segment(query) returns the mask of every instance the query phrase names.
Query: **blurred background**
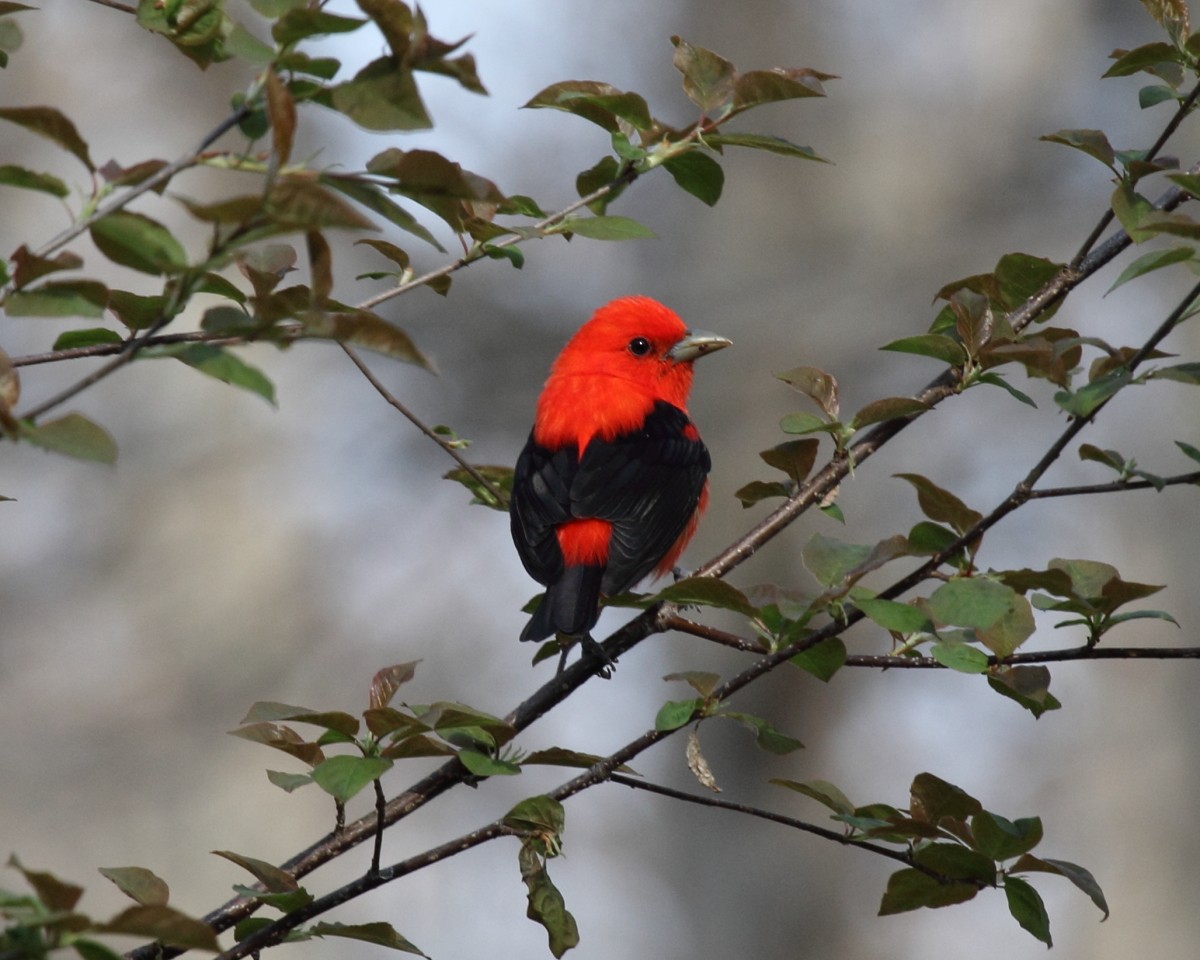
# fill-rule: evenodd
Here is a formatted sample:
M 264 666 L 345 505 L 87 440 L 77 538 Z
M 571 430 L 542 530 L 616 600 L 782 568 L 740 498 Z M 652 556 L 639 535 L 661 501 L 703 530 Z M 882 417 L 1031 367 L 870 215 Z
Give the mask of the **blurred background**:
M 811 407 L 770 373 L 805 363 L 837 375 L 847 413 L 876 398 L 917 391 L 938 369 L 926 359 L 877 352 L 879 344 L 927 329 L 935 291 L 1016 251 L 1067 261 L 1104 211 L 1112 186 L 1098 162 L 1036 138 L 1063 128 L 1104 128 L 1118 149 L 1149 146 L 1169 108 L 1137 109 L 1138 79 L 1100 81 L 1111 50 L 1161 38 L 1136 0 L 841 0 L 582 4 L 525 0 L 514 4 L 427 4 L 431 33 L 469 42 L 491 96 L 483 101 L 440 78 L 421 78 L 436 130 L 403 138 L 367 135 L 341 116 L 306 106 L 296 155 L 354 170 L 386 145 L 429 147 L 552 210 L 572 200 L 574 177 L 608 151 L 607 135 L 576 117 L 517 108 L 548 83 L 593 78 L 646 94 L 656 115 L 682 125 L 695 116 L 671 65 L 673 33 L 720 52 L 742 68 L 807 66 L 839 75 L 827 98 L 763 107 L 740 125 L 813 146 L 832 166 L 728 149 L 725 196 L 710 210 L 660 175 L 640 181 L 611 210 L 646 222 L 661 239 L 620 244 L 550 240 L 527 246 L 523 272 L 490 260 L 457 274 L 448 299 L 420 289 L 381 308 L 434 357 L 440 376 L 369 356 L 384 383 L 427 422 L 453 425 L 478 463 L 514 463 L 549 363 L 569 333 L 606 299 L 635 291 L 663 299 L 693 325 L 729 334 L 736 347 L 700 365 L 691 411 L 714 455 L 712 506 L 684 561 L 695 566 L 750 527 L 768 508 L 742 509 L 732 492 L 772 473 L 755 454 L 780 441 L 779 416 Z M 335 346 L 245 350 L 276 384 L 279 407 L 164 361 L 139 362 L 68 405 L 110 427 L 121 449 L 116 468 L 77 463 L 24 446 L 0 448 L 0 552 L 0 850 L 88 887 L 81 909 L 105 917 L 127 903 L 94 869 L 138 863 L 166 878 L 176 906 L 198 915 L 221 904 L 247 875 L 208 851 L 223 848 L 279 863 L 332 827 L 332 803 L 311 787 L 289 796 L 267 783 L 264 767 L 299 771 L 299 762 L 225 735 L 257 699 L 358 712 L 377 668 L 421 658 L 408 701 L 459 700 L 502 715 L 552 675 L 515 642 L 533 585 L 514 556 L 504 515 L 467 505 L 465 490 L 441 479 L 451 462 L 384 403 Z M 831 779 L 856 802 L 906 803 L 912 775 L 928 770 L 965 788 L 1003 816 L 1042 815 L 1047 837 L 1037 853 L 1087 865 L 1114 910 L 1108 922 L 1064 879 L 1039 876 L 1059 960 L 1193 957 L 1200 938 L 1200 838 L 1190 826 L 1199 787 L 1197 666 L 1178 661 L 1062 664 L 1051 668 L 1062 709 L 1037 720 L 972 677 L 941 672 L 844 670 L 827 686 L 798 671 L 780 671 L 735 700 L 809 745 L 786 759 L 767 756 L 737 726 L 704 723 L 701 740 L 726 797 L 825 823 L 825 809 L 765 781 Z M 776 826 L 604 785 L 568 802 L 565 855 L 549 867 L 582 931 L 579 960 L 657 957 L 1034 958 L 1045 949 L 1015 924 L 998 890 L 954 909 L 874 918 L 892 863 Z M 27 41 L 0 78 L 0 105 L 56 104 L 74 119 L 98 163 L 175 157 L 192 148 L 254 76 L 244 63 L 199 70 L 124 14 L 83 0 L 51 0 L 18 18 Z M 941 406 L 859 470 L 841 491 L 847 526 L 810 514 L 734 573 L 733 583 L 813 587 L 799 552 L 814 532 L 866 543 L 906 530 L 920 518 L 912 491 L 891 473 L 920 471 L 982 511 L 996 505 L 1060 430 L 1047 385 L 1011 375 L 1041 412 L 982 388 Z M 982 565 L 1043 567 L 1053 556 L 1109 560 L 1127 579 L 1171 585 L 1147 604 L 1169 610 L 1183 627 L 1143 620 L 1110 634 L 1109 644 L 1193 644 L 1199 618 L 1192 491 L 1033 503 L 987 535 Z M 332 920 L 388 920 L 433 957 L 547 957 L 544 931 L 527 919 L 513 841 L 474 850 L 347 906 Z M 607 753 L 648 728 L 661 702 L 689 695 L 662 675 L 692 668 L 734 674 L 747 660 L 685 636 L 654 637 L 519 738 L 519 745 Z M 1189 469 L 1169 439 L 1200 444 L 1194 392 L 1167 385 L 1127 392 L 1085 437 L 1163 474 Z M 455 791 L 386 834 L 387 862 L 482 824 L 569 775 L 546 767 Z M 1101 297 L 1122 262 L 1070 299 L 1058 322 L 1122 344 L 1141 342 L 1187 285 L 1168 273 Z M 70 221 L 46 196 L 4 189 L 1 250 L 47 241 Z M 72 158 L 12 125 L 2 131 L 3 159 L 84 183 Z M 75 322 L 3 319 L 0 343 L 12 357 L 43 350 Z M 694 790 L 678 736 L 634 764 L 647 778 Z M 39 402 L 89 369 L 81 363 L 23 369 L 24 406 Z M 335 245 L 341 298 L 356 301 L 381 288 L 351 279 L 380 262 Z M 199 198 L 247 191 L 234 174 L 191 173 L 172 187 Z M 355 65 L 379 55 L 378 34 L 365 30 L 324 47 Z M 113 267 L 78 241 L 90 269 L 129 289 L 151 293 L 151 279 Z M 319 893 L 367 867 L 365 848 L 308 878 Z M 155 197 L 135 208 L 163 219 L 198 249 L 203 230 Z M 378 956 L 380 949 L 346 942 L 289 946 L 289 956 Z M 1069 453 L 1050 482 L 1102 482 L 1112 475 Z M 1083 638 L 1048 621 L 1029 648 L 1071 646 Z M 854 651 L 886 653 L 888 637 L 867 630 L 847 638 Z M 413 760 L 385 781 L 394 795 L 427 769 Z M 400 236 L 422 270 L 443 261 Z M 1191 164 L 1200 144 L 1186 132 L 1173 148 Z M 1187 355 L 1196 333 L 1185 327 L 1166 347 Z

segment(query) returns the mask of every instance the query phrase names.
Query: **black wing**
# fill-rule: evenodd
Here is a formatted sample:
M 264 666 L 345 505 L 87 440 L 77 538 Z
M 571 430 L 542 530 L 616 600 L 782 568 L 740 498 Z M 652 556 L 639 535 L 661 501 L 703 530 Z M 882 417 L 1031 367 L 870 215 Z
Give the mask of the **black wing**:
M 687 527 L 699 502 L 711 464 L 710 456 L 686 414 L 670 404 L 658 402 L 640 430 L 616 437 L 613 441 L 593 441 L 586 449 L 571 485 L 573 515 L 605 519 L 613 524 L 607 564 L 601 586 L 603 594 L 622 593 L 643 578 L 660 562 Z
M 695 510 L 711 465 L 709 454 L 684 411 L 658 401 L 641 428 L 608 441 L 593 440 L 580 461 L 573 447 L 552 451 L 529 439 L 516 464 L 510 507 L 512 535 L 525 568 L 536 581 L 548 586 L 562 577 L 564 565 L 554 528 L 572 518 L 600 518 L 614 524 L 603 592 L 620 593 L 649 573 L 680 536 Z

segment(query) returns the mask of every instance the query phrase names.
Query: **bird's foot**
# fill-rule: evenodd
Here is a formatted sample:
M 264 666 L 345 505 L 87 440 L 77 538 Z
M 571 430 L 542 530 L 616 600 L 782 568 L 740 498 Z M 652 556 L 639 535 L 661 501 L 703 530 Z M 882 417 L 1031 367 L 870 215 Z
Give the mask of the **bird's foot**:
M 617 663 L 614 659 L 609 657 L 600 644 L 591 636 L 590 632 L 585 632 L 578 637 L 583 654 L 600 661 L 602 665 L 597 674 L 604 679 L 610 679 Z

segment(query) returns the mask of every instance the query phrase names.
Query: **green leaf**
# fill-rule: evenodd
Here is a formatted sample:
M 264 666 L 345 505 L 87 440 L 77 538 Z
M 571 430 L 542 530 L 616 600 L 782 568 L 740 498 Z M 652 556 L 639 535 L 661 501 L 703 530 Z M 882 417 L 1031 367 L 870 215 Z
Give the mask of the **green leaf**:
M 942 624 L 972 628 L 978 630 L 987 629 L 995 624 L 1008 613 L 1018 595 L 1009 587 L 996 581 L 979 577 L 966 579 L 955 579 L 942 584 L 926 601 L 927 608 L 936 621 Z
M 126 909 L 107 922 L 96 926 L 96 930 L 103 933 L 126 934 L 159 941 L 165 945 L 187 949 L 198 949 L 216 953 L 221 951 L 214 931 L 204 923 L 166 905 L 138 905 Z
M 262 397 L 274 406 L 276 402 L 273 384 L 256 368 L 246 363 L 225 348 L 203 343 L 172 344 L 145 349 L 141 355 L 148 357 L 172 357 L 201 372 L 225 383 L 245 389 Z
M 389 197 L 378 185 L 357 180 L 352 178 L 323 175 L 319 181 L 338 191 L 383 217 L 396 226 L 423 240 L 442 252 L 446 251 L 430 231 L 411 214 Z M 355 243 L 365 243 L 378 244 L 384 241 L 359 240 Z M 399 265 L 408 267 L 407 261 Z M 383 247 L 375 247 L 383 253 Z
M 1155 42 L 1140 46 L 1132 50 L 1116 50 L 1112 55 L 1116 62 L 1103 74 L 1104 78 L 1126 76 L 1142 71 L 1153 72 L 1155 68 L 1165 63 L 1182 63 L 1182 53 L 1172 44 L 1161 42 Z
M 293 8 L 284 13 L 272 26 L 272 36 L 279 45 L 286 46 L 311 37 L 352 32 L 369 22 L 368 20 L 339 16 L 305 6 L 293 5 Z
M 377 227 L 354 209 L 316 182 L 297 179 L 281 179 L 269 192 L 265 209 L 273 223 L 282 229 L 307 231 L 334 228 L 376 231 Z
M 90 158 L 88 147 L 73 124 L 64 114 L 52 107 L 20 107 L 0 108 L 0 120 L 6 120 L 49 139 L 65 149 L 73 155 L 91 171 L 96 169 Z
M 917 492 L 919 505 L 923 513 L 931 520 L 941 523 L 947 523 L 960 535 L 964 534 L 982 519 L 982 515 L 976 511 L 969 508 L 955 496 L 921 475 L 909 473 L 902 473 L 893 475 L 912 485 Z
M 93 281 L 82 280 L 78 281 L 51 281 L 31 290 L 20 290 L 10 294 L 4 302 L 4 312 L 11 317 L 74 317 L 101 318 L 108 301 L 109 292 L 103 284 Z
M 382 776 L 394 764 L 387 758 L 340 755 L 328 758 L 314 767 L 312 773 L 314 781 L 324 790 L 340 802 L 345 803 L 363 789 Z
M 189 265 L 186 251 L 175 237 L 161 224 L 143 215 L 123 210 L 118 210 L 106 215 L 92 224 L 89 232 L 98 249 L 109 259 L 118 264 L 143 272 L 156 275 L 178 273 Z
M 1008 311 L 1015 310 L 1052 280 L 1064 268 L 1062 264 L 1043 258 L 1021 253 L 1010 253 L 1001 257 L 996 266 L 994 273 L 1000 304 Z M 1050 313 L 1043 315 L 1042 319 L 1049 319 Z
M 1066 412 L 1074 417 L 1083 418 L 1089 417 L 1104 403 L 1132 381 L 1132 376 L 1127 368 L 1121 367 L 1094 380 L 1075 392 L 1065 391 L 1057 392 L 1054 397 L 1056 403 Z
M 848 655 L 843 641 L 837 637 L 830 637 L 799 653 L 792 657 L 790 663 L 804 670 L 823 682 L 828 682 L 832 677 L 845 663 Z
M 267 770 L 267 777 L 271 783 L 289 793 L 294 791 L 313 782 L 311 775 L 305 774 L 296 774 L 279 771 Z
M 349 713 L 338 711 L 317 711 L 274 701 L 259 701 L 254 704 L 240 722 L 244 724 L 263 721 L 293 721 L 307 723 L 341 733 L 351 738 L 357 735 L 360 721 Z
M 1028 852 L 1040 842 L 1043 836 L 1043 829 L 1040 819 L 1036 817 L 1026 818 L 1010 821 L 1000 815 L 984 810 L 972 817 L 972 831 L 976 847 L 980 852 L 998 862 L 1014 858 Z
M 35 445 L 47 450 L 79 459 L 107 464 L 115 463 L 117 456 L 116 443 L 108 432 L 81 414 L 71 413 L 62 417 L 35 426 L 27 421 L 22 423 L 22 436 Z
M 961 788 L 930 773 L 924 772 L 915 776 L 910 788 L 910 811 L 913 817 L 936 826 L 946 819 L 963 821 L 983 811 L 980 802 Z
M 978 887 L 972 883 L 955 882 L 943 884 L 919 870 L 906 868 L 891 874 L 879 908 L 879 916 L 892 915 L 925 907 L 936 908 L 969 901 L 978 893 Z
M 760 458 L 769 465 L 784 472 L 797 484 L 802 483 L 814 466 L 820 443 L 815 439 L 801 439 L 784 442 L 759 453 Z
M 867 545 L 852 544 L 816 533 L 802 550 L 802 558 L 805 566 L 821 585 L 827 587 L 835 587 L 841 584 L 853 570 L 861 565 L 871 555 L 873 548 Z
M 890 342 L 879 349 L 907 353 L 930 357 L 954 366 L 962 365 L 967 359 L 965 351 L 959 342 L 943 334 L 926 333 L 903 338 Z
M 671 41 L 675 48 L 673 60 L 675 66 L 683 75 L 683 85 L 686 95 L 705 113 L 727 113 L 734 99 L 736 71 L 732 63 L 708 49 L 694 46 L 678 36 L 672 36 Z
M 570 232 L 591 239 L 615 241 L 633 239 L 651 239 L 657 237 L 651 230 L 632 218 L 621 216 L 594 216 L 592 217 L 569 217 L 547 229 L 547 233 Z
M 761 150 L 785 156 L 816 161 L 826 163 L 830 162 L 816 153 L 812 148 L 796 144 L 776 136 L 756 134 L 735 134 L 722 133 L 705 135 L 704 143 L 718 149 L 725 146 L 738 146 L 751 149 Z
M 655 729 L 660 732 L 668 732 L 683 727 L 691 720 L 693 715 L 702 707 L 703 702 L 700 698 L 683 701 L 669 701 L 660 708 L 655 719 Z
M 710 206 L 714 206 L 720 198 L 724 182 L 724 173 L 719 163 L 707 155 L 696 150 L 691 151 L 669 159 L 662 164 L 680 187 Z
M 1193 260 L 1196 252 L 1190 247 L 1173 247 L 1165 250 L 1153 251 L 1143 255 L 1127 266 L 1108 290 L 1106 294 L 1111 292 L 1129 281 L 1175 263 Z
M 551 108 L 573 114 L 598 125 L 612 133 L 619 132 L 621 119 L 638 130 L 649 130 L 653 124 L 646 101 L 639 94 L 623 92 L 609 84 L 595 81 L 562 81 L 545 88 L 524 104 L 523 108 Z
M 740 111 L 764 104 L 800 98 L 823 97 L 825 93 L 820 81 L 821 76 L 830 79 L 830 75 L 818 75 L 814 72 L 802 69 L 790 70 L 783 68 L 775 68 L 768 70 L 753 70 L 737 76 L 734 85 L 734 105 Z
M 731 610 L 752 618 L 757 611 L 744 594 L 725 581 L 712 577 L 689 577 L 671 584 L 655 595 L 654 602 L 667 602 L 683 605 L 696 605 Z
M 1178 448 L 1188 457 L 1194 461 L 1200 462 L 1200 448 L 1184 442 L 1178 441 L 1173 441 Z
M 510 809 L 504 818 L 505 825 L 520 833 L 541 833 L 554 835 L 561 834 L 565 825 L 565 810 L 561 803 L 548 796 L 541 795 L 524 799 Z
M 1024 929 L 1049 947 L 1053 946 L 1049 926 L 1049 918 L 1041 897 L 1031 885 L 1019 878 L 1008 876 L 1004 882 L 1004 889 L 1010 913 Z
M 82 937 L 74 937 L 70 945 L 77 953 L 82 960 L 122 960 L 122 955 L 106 945 L 94 940 Z
M 1200 363 L 1184 363 L 1166 367 L 1157 368 L 1146 375 L 1146 379 L 1153 379 L 1168 380 L 1195 385 L 1200 383 Z
M 1115 155 L 1112 147 L 1103 131 L 1090 129 L 1066 130 L 1042 136 L 1040 140 L 1064 145 L 1075 148 L 1100 161 L 1115 172 Z
M 312 766 L 324 761 L 324 755 L 319 746 L 303 739 L 296 731 L 285 725 L 271 722 L 249 723 L 228 733 L 251 742 L 263 744 L 295 757 Z
M 723 711 L 718 716 L 737 721 L 755 732 L 757 745 L 763 750 L 776 755 L 785 755 L 805 747 L 801 741 L 781 733 L 768 721 L 761 717 L 734 711 Z
M 877 423 L 899 418 L 914 417 L 930 409 L 929 405 L 915 398 L 901 397 L 891 397 L 882 399 L 869 403 L 858 411 L 851 420 L 849 426 L 856 430 Z
M 1138 96 L 1139 108 L 1147 109 L 1165 101 L 1175 101 L 1179 99 L 1178 95 L 1171 87 L 1159 84 L 1144 86 L 1139 91 Z
M 142 867 L 133 866 L 129 867 L 100 868 L 99 872 L 113 883 L 127 896 L 143 905 L 166 905 L 169 899 L 169 889 L 167 883 L 149 870 Z
M 297 880 L 290 874 L 269 862 L 228 851 L 216 850 L 214 854 L 240 866 L 254 876 L 268 892 L 279 893 L 295 891 L 299 886 Z
M 687 683 L 702 697 L 706 699 L 710 697 L 720 682 L 720 675 L 715 673 L 700 671 L 685 671 L 668 674 L 663 677 L 664 681 L 678 681 Z
M 904 635 L 932 631 L 932 625 L 927 614 L 920 609 L 909 604 L 890 600 L 865 597 L 856 597 L 854 603 L 871 621 L 887 630 Z
M 964 643 L 944 641 L 933 644 L 930 650 L 932 658 L 947 668 L 960 672 L 971 674 L 985 673 L 990 665 L 988 655 L 977 648 Z
M 391 57 L 382 57 L 368 64 L 351 79 L 332 88 L 331 101 L 333 107 L 367 130 L 386 132 L 431 129 L 433 123 L 423 102 L 410 68 L 395 63 Z
M 309 315 L 304 318 L 301 337 L 327 339 L 363 348 L 391 358 L 416 365 L 430 372 L 435 372 L 432 363 L 419 349 L 404 331 L 370 312 L 360 310 L 350 313 Z
M 0 184 L 43 192 L 62 198 L 68 196 L 70 191 L 62 180 L 50 174 L 35 172 L 19 166 L 11 165 L 0 165 Z
M 734 495 L 742 504 L 743 508 L 748 508 L 766 499 L 777 497 L 789 497 L 794 490 L 786 483 L 780 482 L 752 481 L 736 491 Z
M 1065 877 L 1086 894 L 1104 915 L 1105 920 L 1110 912 L 1102 890 L 1092 874 L 1086 868 L 1068 861 L 1036 857 L 1031 854 L 1023 854 L 1010 869 L 1010 874 L 1034 871 L 1045 872 Z
M 123 338 L 113 330 L 106 328 L 90 328 L 81 330 L 67 331 L 60 335 L 55 341 L 52 347 L 53 351 L 76 349 L 102 344 L 123 343 Z
M 996 866 L 992 860 L 957 843 L 935 842 L 920 847 L 914 851 L 913 859 L 917 863 L 935 871 L 944 877 L 951 879 L 973 881 L 991 886 L 996 882 Z
M 288 913 L 306 906 L 313 902 L 314 898 L 310 892 L 303 888 L 299 888 L 285 893 L 265 893 L 254 887 L 242 884 L 233 884 L 233 890 L 241 896 L 251 899 L 255 899 L 284 913 Z
M 544 861 L 533 852 L 531 845 L 527 844 L 522 846 L 519 858 L 522 878 L 527 887 L 528 893 L 527 917 L 543 926 L 547 932 L 550 952 L 557 958 L 561 958 L 565 952 L 578 944 L 579 934 L 575 919 L 566 908 L 562 895 L 550 880 Z
M 457 754 L 458 758 L 471 774 L 480 777 L 487 777 L 499 775 L 515 775 L 521 772 L 520 764 L 494 757 L 469 748 L 463 748 Z
M 1136 243 L 1143 242 L 1154 234 L 1143 226 L 1156 212 L 1152 204 L 1144 197 L 1135 191 L 1132 185 L 1122 179 L 1111 196 L 1111 208 L 1130 238 Z
M 832 432 L 838 429 L 840 425 L 835 421 L 830 421 L 818 415 L 805 412 L 797 412 L 783 416 L 780 421 L 780 427 L 783 432 L 794 435 L 807 434 L 817 432 Z
M 511 492 L 514 472 L 511 467 L 473 464 L 474 474 L 463 468 L 456 468 L 446 473 L 442 478 L 457 482 L 466 487 L 473 495 L 472 503 L 481 505 L 505 512 L 509 509 L 507 499 Z M 475 473 L 489 481 L 490 487 L 483 484 L 478 480 Z M 498 500 L 492 488 L 499 491 L 503 498 Z
M 1029 711 L 1037 718 L 1047 711 L 1059 709 L 1062 705 L 1048 690 L 1050 679 L 1049 670 L 1043 666 L 999 666 L 992 669 L 988 676 L 989 686 L 998 693 L 1016 702 Z
M 380 921 L 353 925 L 323 921 L 308 929 L 310 935 L 320 937 L 338 937 L 362 941 L 402 952 L 423 956 L 428 956 L 396 931 L 389 923 Z
M 1000 387 L 1015 399 L 1030 407 L 1037 408 L 1037 404 L 1026 394 L 1013 386 L 999 374 L 993 373 L 986 373 L 975 377 L 976 382 Z
M 775 778 L 770 780 L 772 784 L 785 787 L 817 801 L 837 813 L 847 815 L 853 814 L 855 808 L 843 792 L 832 783 L 822 780 L 816 780 L 805 782 L 800 782 L 784 779 Z

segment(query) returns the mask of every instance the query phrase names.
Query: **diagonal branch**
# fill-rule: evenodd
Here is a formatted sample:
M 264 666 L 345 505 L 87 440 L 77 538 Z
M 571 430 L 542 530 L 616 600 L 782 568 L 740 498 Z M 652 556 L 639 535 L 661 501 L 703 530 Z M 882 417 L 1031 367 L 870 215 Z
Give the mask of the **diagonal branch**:
M 610 782 L 688 803 L 734 812 L 780 824 L 839 843 L 846 847 L 862 849 L 899 862 L 941 882 L 948 880 L 937 872 L 915 861 L 908 852 L 889 848 L 869 841 L 856 839 L 846 834 L 797 819 L 752 806 L 724 800 L 711 796 L 694 794 L 617 773 L 608 778 Z
M 507 504 L 507 496 L 472 465 L 447 441 L 421 420 L 407 407 L 402 403 L 382 384 L 352 347 L 342 341 L 340 346 L 371 385 L 386 401 L 406 418 L 426 436 L 433 441 L 492 496 L 498 504 Z

